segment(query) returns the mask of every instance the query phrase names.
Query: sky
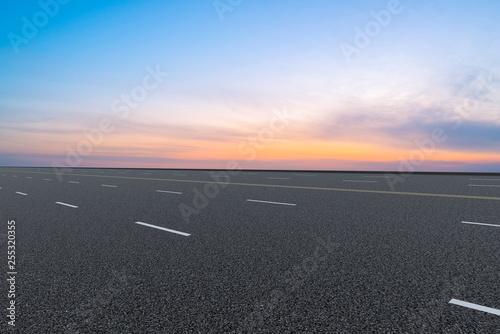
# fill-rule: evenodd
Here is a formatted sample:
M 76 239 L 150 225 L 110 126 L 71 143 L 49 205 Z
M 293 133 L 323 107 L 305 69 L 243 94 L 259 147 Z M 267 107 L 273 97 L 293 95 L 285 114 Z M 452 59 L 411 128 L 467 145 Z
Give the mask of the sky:
M 243 168 L 269 169 L 354 170 L 393 171 L 398 170 L 500 172 L 500 2 L 496 0 L 446 0 L 272 1 L 268 0 L 114 1 L 41 0 L 8 3 L 0 16 L 0 166 L 29 166 L 179 168 L 225 168 L 229 161 L 235 161 Z

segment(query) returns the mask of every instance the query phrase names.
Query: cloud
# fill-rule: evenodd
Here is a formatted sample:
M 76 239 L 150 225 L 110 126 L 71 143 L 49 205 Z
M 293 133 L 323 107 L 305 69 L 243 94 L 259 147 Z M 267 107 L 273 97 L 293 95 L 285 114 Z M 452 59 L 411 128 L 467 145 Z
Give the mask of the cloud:
M 363 112 L 326 116 L 319 122 L 307 125 L 307 135 L 311 138 L 338 141 L 362 142 L 384 144 L 391 148 L 414 149 L 415 141 L 429 138 L 435 129 L 442 129 L 447 137 L 446 141 L 437 148 L 459 151 L 499 152 L 500 148 L 500 123 L 468 120 L 459 118 L 460 115 L 437 109 L 426 109 L 404 119 L 394 119 L 388 115 L 373 113 Z
M 141 121 L 123 120 L 116 122 L 117 129 L 115 134 L 131 134 L 135 136 L 143 135 L 146 136 L 156 136 L 165 138 L 169 138 L 210 141 L 225 141 L 243 136 L 251 133 L 245 130 L 236 130 L 221 126 L 173 124 L 163 123 L 158 123 L 154 124 Z

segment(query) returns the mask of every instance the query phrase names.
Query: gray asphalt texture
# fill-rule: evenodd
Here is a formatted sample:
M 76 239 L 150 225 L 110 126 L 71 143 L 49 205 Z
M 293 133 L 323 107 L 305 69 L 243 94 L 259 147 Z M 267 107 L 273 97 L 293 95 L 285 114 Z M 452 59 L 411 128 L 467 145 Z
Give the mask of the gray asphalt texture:
M 2 248 L 6 252 L 7 220 L 16 220 L 17 308 L 16 329 L 19 333 L 500 333 L 500 316 L 451 304 L 451 298 L 500 309 L 500 227 L 462 224 L 463 221 L 500 225 L 500 187 L 469 186 L 469 184 L 500 185 L 500 176 L 462 175 L 409 175 L 392 190 L 381 173 L 241 172 L 230 175 L 229 184 L 205 183 L 214 180 L 208 171 L 168 170 L 75 169 L 58 180 L 52 169 L 2 167 L 0 171 L 0 209 Z M 136 224 L 142 222 L 192 234 L 184 236 Z M 1 333 L 11 330 L 5 317 L 8 298 L 4 297 Z M 181 214 L 180 205 L 193 208 L 188 220 Z M 288 203 L 296 206 L 253 202 L 246 199 Z M 380 193 L 343 191 L 337 189 L 384 191 Z M 430 194 L 477 196 L 473 198 L 436 196 Z M 206 190 L 211 191 L 204 202 L 197 194 Z M 79 208 L 58 205 L 54 202 L 68 203 Z M 155 190 L 178 192 L 183 194 L 160 193 Z

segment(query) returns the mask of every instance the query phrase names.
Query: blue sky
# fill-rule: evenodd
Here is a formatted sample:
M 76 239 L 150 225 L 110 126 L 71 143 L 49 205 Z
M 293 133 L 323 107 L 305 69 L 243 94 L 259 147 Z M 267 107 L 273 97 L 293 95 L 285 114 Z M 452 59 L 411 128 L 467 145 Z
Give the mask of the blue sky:
M 212 1 L 73 1 L 58 5 L 57 13 L 15 52 L 12 43 L 12 33 L 22 37 L 23 17 L 31 21 L 43 9 L 38 2 L 9 3 L 1 15 L 0 61 L 3 67 L 0 83 L 0 165 L 48 165 L 65 157 L 69 147 L 82 141 L 82 132 L 94 128 L 101 118 L 112 115 L 111 104 L 143 81 L 148 68 L 159 67 L 170 75 L 125 119 L 116 120 L 116 130 L 105 137 L 81 163 L 87 166 L 223 167 L 227 159 L 244 159 L 236 148 L 267 125 L 274 110 L 288 110 L 295 118 L 253 161 L 247 161 L 249 167 L 277 166 L 292 169 L 310 162 L 311 168 L 340 169 L 344 166 L 396 169 L 400 158 L 415 150 L 415 140 L 427 138 L 434 127 L 446 128 L 448 139 L 438 147 L 435 155 L 427 156 L 422 169 L 471 168 L 482 170 L 500 169 L 499 155 L 500 143 L 500 3 L 496 1 L 362 1 L 350 2 L 328 1 L 243 1 L 220 17 Z M 386 11 L 392 6 L 399 10 L 386 25 L 348 62 L 341 49 L 342 42 L 355 46 L 356 28 L 363 30 L 374 20 L 372 12 Z M 460 126 L 453 128 L 453 122 L 443 120 L 445 114 L 460 118 Z M 373 150 L 374 145 L 385 153 L 379 158 L 367 153 Z M 474 110 L 459 110 L 469 100 L 475 101 Z M 314 150 L 298 144 L 308 143 Z

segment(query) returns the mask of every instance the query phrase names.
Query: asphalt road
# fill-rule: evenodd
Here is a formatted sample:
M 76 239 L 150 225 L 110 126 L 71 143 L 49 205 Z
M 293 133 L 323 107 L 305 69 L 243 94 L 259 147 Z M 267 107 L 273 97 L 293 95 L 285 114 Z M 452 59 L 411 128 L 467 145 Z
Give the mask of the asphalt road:
M 300 172 L 235 172 L 228 177 L 213 177 L 209 171 L 159 170 L 76 169 L 59 179 L 52 169 L 0 167 L 0 233 L 5 254 L 3 267 L 7 276 L 7 222 L 15 219 L 16 243 L 16 330 L 23 333 L 500 333 L 500 310 L 500 175 L 409 175 L 392 187 L 383 174 Z M 14 329 L 7 322 L 8 299 L 4 296 L 1 332 Z M 2 294 L 7 297 L 9 285 L 5 283 Z

